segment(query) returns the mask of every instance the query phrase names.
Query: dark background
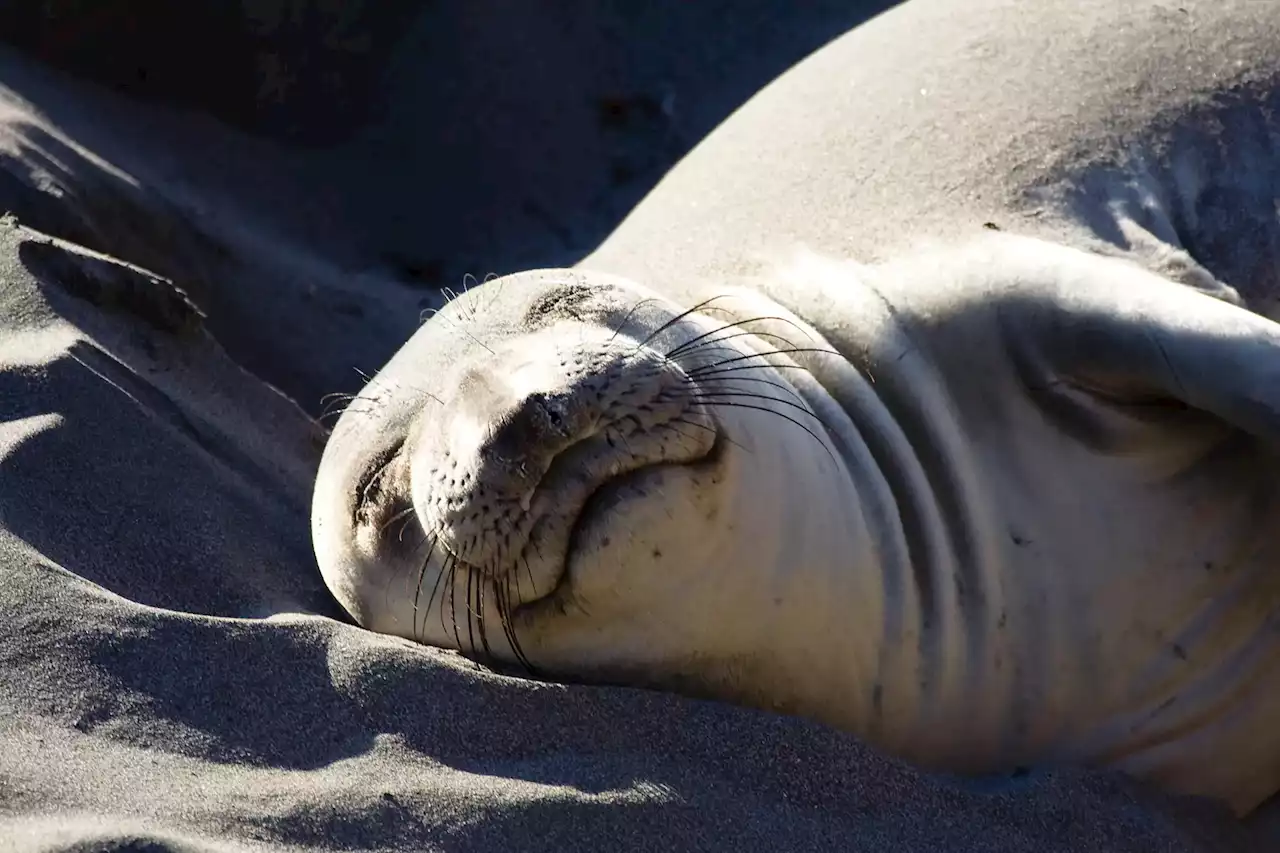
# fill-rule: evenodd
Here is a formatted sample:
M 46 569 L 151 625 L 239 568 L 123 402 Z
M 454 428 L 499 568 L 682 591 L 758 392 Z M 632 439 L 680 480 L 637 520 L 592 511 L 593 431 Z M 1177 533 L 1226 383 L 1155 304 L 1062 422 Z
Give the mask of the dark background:
M 761 87 L 811 51 L 894 3 L 889 0 L 546 0 L 239 0 L 0 0 L 0 40 L 57 68 L 137 98 L 205 112 L 242 131 L 279 142 L 307 158 L 341 163 L 327 170 L 333 217 L 370 242 L 397 273 L 427 286 L 453 286 L 463 272 L 506 272 L 519 267 L 571 264 L 592 249 L 678 158 Z

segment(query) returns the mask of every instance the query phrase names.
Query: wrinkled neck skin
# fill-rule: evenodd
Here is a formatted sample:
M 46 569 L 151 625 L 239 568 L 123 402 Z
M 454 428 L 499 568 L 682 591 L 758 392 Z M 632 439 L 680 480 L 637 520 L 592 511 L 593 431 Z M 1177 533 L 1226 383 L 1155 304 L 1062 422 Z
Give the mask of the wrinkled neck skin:
M 570 599 L 535 603 L 513 623 L 527 656 L 540 668 L 588 680 L 647 686 L 805 715 L 855 732 L 876 731 L 883 701 L 880 679 L 886 619 L 911 621 L 912 632 L 921 627 L 900 599 L 904 583 L 891 575 L 908 572 L 893 497 L 854 420 L 806 369 L 807 363 L 826 358 L 845 380 L 866 391 L 867 384 L 809 324 L 756 293 L 729 287 L 703 292 L 697 301 L 715 298 L 715 310 L 690 314 L 684 336 L 712 333 L 722 338 L 720 357 L 762 352 L 776 369 L 724 375 L 734 391 L 764 394 L 766 399 L 732 398 L 770 411 L 713 407 L 723 438 L 711 462 L 668 469 L 656 489 L 662 498 L 627 503 L 607 536 L 581 541 L 567 568 L 574 581 Z M 657 293 L 636 287 L 638 298 L 660 298 Z M 860 401 L 880 412 L 873 394 Z M 782 353 L 797 347 L 824 352 Z
M 727 442 L 715 469 L 702 473 L 693 466 L 664 474 L 661 499 L 628 507 L 610 542 L 593 542 L 589 557 L 571 557 L 570 574 L 589 558 L 570 604 L 559 604 L 553 623 L 516 619 L 515 628 L 531 658 L 552 673 L 573 673 L 588 680 L 650 687 L 808 716 L 857 732 L 873 725 L 878 694 L 876 674 L 887 598 L 882 568 L 884 517 L 894 515 L 879 493 L 868 495 L 848 472 L 851 461 L 836 445 L 845 444 L 859 454 L 856 434 L 844 423 L 836 444 L 799 412 L 777 409 L 812 425 L 821 442 L 785 420 L 770 414 L 721 417 Z M 660 516 L 684 517 L 688 523 L 663 527 Z M 803 396 L 831 407 L 813 387 Z M 823 416 L 827 424 L 844 419 L 837 410 Z M 666 572 L 675 569 L 679 585 L 671 587 Z
M 800 712 L 856 733 L 883 748 L 953 769 L 982 771 L 1019 760 L 1030 748 L 1022 730 L 1010 725 L 1012 681 L 991 659 L 1014 658 L 1009 636 L 998 630 L 1007 610 L 999 577 L 1003 545 L 990 535 L 997 528 L 987 510 L 993 505 L 942 376 L 907 337 L 890 304 L 864 282 L 872 272 L 856 265 L 806 257 L 770 273 L 773 285 L 794 274 L 800 285 L 782 292 L 806 294 L 807 303 L 795 306 L 806 316 L 857 318 L 858 333 L 841 337 L 864 348 L 833 344 L 802 317 L 770 298 L 764 281 L 747 282 L 751 288 L 715 287 L 712 292 L 733 294 L 733 310 L 740 318 L 771 317 L 747 328 L 803 349 L 828 350 L 790 354 L 799 369 L 780 371 L 828 428 L 840 464 L 820 452 L 807 454 L 804 467 L 794 464 L 795 453 L 813 443 L 773 440 L 787 497 L 768 502 L 746 499 L 740 511 L 774 531 L 792 558 L 777 560 L 791 574 L 806 577 L 811 600 L 805 608 L 792 608 L 755 646 L 777 654 L 770 693 L 781 696 L 794 689 L 795 702 L 747 701 Z M 743 532 L 717 544 L 737 560 L 761 560 L 753 536 Z M 806 615 L 802 631 L 787 623 L 799 611 Z M 964 736 L 957 738 L 954 723 L 962 716 L 968 724 Z M 798 669 L 807 670 L 801 679 L 788 675 Z
M 813 427 L 811 436 L 783 418 L 727 410 L 716 414 L 730 440 L 716 476 L 732 486 L 698 489 L 682 469 L 666 477 L 662 499 L 626 508 L 627 536 L 591 550 L 592 570 L 577 587 L 572 606 L 559 605 L 554 623 L 516 619 L 516 630 L 530 658 L 550 672 L 615 683 L 636 684 L 796 713 L 857 733 L 883 747 L 959 769 L 989 766 L 993 756 L 1007 755 L 1009 679 L 989 664 L 1003 608 L 999 583 L 989 576 L 999 564 L 999 549 L 976 532 L 995 528 L 980 514 L 988 504 L 945 390 L 930 364 L 904 341 L 888 304 L 849 286 L 848 270 L 839 269 L 830 292 L 866 303 L 855 307 L 878 364 L 891 366 L 870 377 L 857 367 L 873 353 L 840 352 L 805 320 L 753 289 L 718 286 L 680 297 L 683 305 L 718 297 L 715 325 L 741 321 L 756 351 L 797 350 L 772 359 L 781 366 L 768 377 L 795 390 L 822 424 L 794 408 L 774 408 Z M 657 552 L 682 560 L 679 592 L 660 589 L 665 570 Z M 947 728 L 960 715 L 982 718 L 970 734 L 958 739 Z M 675 529 L 651 522 L 648 512 L 700 519 Z M 664 542 L 645 538 L 660 528 Z
M 1275 642 L 1280 560 L 1277 454 L 1262 440 L 1274 427 L 1235 402 L 1270 387 L 1274 326 L 1254 315 L 1141 271 L 1135 266 L 1033 241 L 995 239 L 875 269 L 804 255 L 752 285 L 821 325 L 848 360 L 815 358 L 805 365 L 857 430 L 858 442 L 842 450 L 865 517 L 877 531 L 875 561 L 845 570 L 878 572 L 884 596 L 872 685 L 880 700 L 852 730 L 908 758 L 965 773 L 1058 761 L 1108 765 L 1155 779 L 1172 790 L 1219 797 L 1243 814 L 1274 791 Z M 1160 333 L 1179 343 L 1160 357 L 1180 360 L 1173 385 L 1222 416 L 1196 406 L 1149 410 L 1119 407 L 1067 390 L 1074 376 L 1158 377 L 1161 370 L 1143 372 L 1137 350 L 1099 351 L 1110 342 L 1155 340 Z M 1152 318 L 1131 326 L 1133 337 L 1058 338 L 1038 316 L 1060 316 L 1062 329 L 1087 327 L 1094 309 L 1117 329 L 1132 309 L 1125 295 Z M 1114 364 L 1089 373 L 1092 357 Z M 1234 384 L 1216 370 L 1251 377 Z M 1011 292 L 1039 307 L 1020 309 Z

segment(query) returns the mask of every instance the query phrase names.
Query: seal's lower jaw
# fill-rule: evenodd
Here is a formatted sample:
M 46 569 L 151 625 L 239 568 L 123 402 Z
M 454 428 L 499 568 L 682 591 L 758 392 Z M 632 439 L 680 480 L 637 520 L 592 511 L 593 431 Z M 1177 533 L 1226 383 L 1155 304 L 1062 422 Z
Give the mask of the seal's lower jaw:
M 559 573 L 552 588 L 543 595 L 526 600 L 514 613 L 523 620 L 536 620 L 574 608 L 584 610 L 590 606 L 590 590 L 615 576 L 616 572 L 600 565 L 602 555 L 615 549 L 630 553 L 637 545 L 638 540 L 654 538 L 651 520 L 655 509 L 662 513 L 667 505 L 669 487 L 676 480 L 707 473 L 715 466 L 722 448 L 722 441 L 718 435 L 705 456 L 689 461 L 654 463 L 611 478 L 603 482 L 589 495 L 572 523 Z M 661 556 L 661 549 L 655 546 L 648 551 L 651 559 L 655 550 Z

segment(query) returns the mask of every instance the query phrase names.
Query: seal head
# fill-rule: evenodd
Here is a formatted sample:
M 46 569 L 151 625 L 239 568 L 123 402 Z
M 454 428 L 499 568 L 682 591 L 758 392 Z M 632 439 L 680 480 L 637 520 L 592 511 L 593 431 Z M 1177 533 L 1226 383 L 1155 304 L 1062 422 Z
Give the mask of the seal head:
M 852 425 L 797 361 L 834 354 L 817 333 L 769 302 L 768 315 L 752 316 L 764 300 L 727 289 L 691 311 L 631 281 L 580 271 L 548 270 L 496 279 L 449 302 L 379 373 L 339 421 L 327 446 L 314 500 L 313 531 L 324 577 L 342 604 L 366 627 L 497 661 L 592 680 L 646 684 L 790 709 L 805 703 L 776 685 L 815 634 L 783 624 L 810 606 L 809 619 L 848 622 L 839 601 L 852 594 L 876 600 L 876 572 L 830 571 L 831 553 L 854 559 L 872 543 L 837 444 L 854 440 Z M 856 670 L 832 660 L 843 685 L 857 678 Z M 808 652 L 822 654 L 823 638 Z

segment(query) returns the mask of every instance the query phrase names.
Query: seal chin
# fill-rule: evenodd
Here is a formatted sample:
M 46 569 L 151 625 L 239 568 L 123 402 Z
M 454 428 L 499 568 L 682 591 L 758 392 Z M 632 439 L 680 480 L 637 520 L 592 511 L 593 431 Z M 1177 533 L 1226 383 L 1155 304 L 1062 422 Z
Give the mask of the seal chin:
M 696 459 L 648 464 L 606 480 L 591 492 L 574 518 L 567 540 L 561 574 L 547 594 L 524 602 L 514 613 L 528 623 L 548 611 L 563 613 L 569 607 L 583 609 L 588 605 L 579 593 L 603 585 L 616 583 L 615 573 L 601 566 L 602 556 L 616 549 L 633 549 L 638 531 L 635 526 L 636 519 L 647 516 L 654 505 L 666 506 L 667 492 L 674 479 L 712 468 L 719 464 L 725 443 L 722 434 L 717 432 L 705 454 Z

